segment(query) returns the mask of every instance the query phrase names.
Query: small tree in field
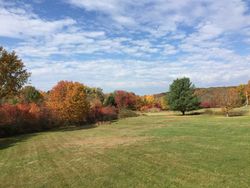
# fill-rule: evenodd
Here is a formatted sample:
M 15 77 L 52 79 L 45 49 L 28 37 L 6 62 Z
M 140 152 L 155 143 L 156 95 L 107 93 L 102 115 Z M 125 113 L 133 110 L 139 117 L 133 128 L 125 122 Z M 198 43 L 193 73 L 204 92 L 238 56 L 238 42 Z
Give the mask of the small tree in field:
M 178 111 L 182 112 L 183 115 L 185 115 L 185 112 L 195 110 L 199 108 L 199 105 L 200 103 L 197 96 L 194 95 L 194 85 L 191 83 L 189 78 L 184 78 L 186 77 L 178 79 L 177 79 L 173 81 L 173 82 L 170 86 L 170 90 L 168 95 L 167 97 L 167 101 L 171 110 Z
M 19 59 L 15 52 L 9 53 L 1 47 L 0 48 L 0 100 L 4 98 L 12 96 L 16 94 L 28 80 L 30 73 L 28 73 L 21 59 Z
M 218 93 L 216 97 L 217 97 L 217 101 L 218 100 L 223 112 L 224 112 L 227 117 L 229 117 L 229 115 L 230 111 L 239 106 L 240 106 L 241 102 L 241 99 L 237 90 L 238 89 L 232 88 L 222 92 Z

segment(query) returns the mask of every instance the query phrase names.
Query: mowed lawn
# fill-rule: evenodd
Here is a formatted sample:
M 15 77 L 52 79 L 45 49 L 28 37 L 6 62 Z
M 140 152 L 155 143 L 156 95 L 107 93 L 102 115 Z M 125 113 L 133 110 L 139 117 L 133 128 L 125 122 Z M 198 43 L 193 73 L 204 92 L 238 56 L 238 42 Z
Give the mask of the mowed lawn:
M 121 188 L 136 187 L 197 187 L 250 187 L 250 116 L 225 118 L 221 116 L 192 115 L 183 117 L 159 113 L 145 116 L 124 119 L 110 124 L 105 124 L 95 128 L 81 129 L 70 129 L 39 133 L 9 138 L 0 139 L 0 188 L 12 187 L 117 187 Z

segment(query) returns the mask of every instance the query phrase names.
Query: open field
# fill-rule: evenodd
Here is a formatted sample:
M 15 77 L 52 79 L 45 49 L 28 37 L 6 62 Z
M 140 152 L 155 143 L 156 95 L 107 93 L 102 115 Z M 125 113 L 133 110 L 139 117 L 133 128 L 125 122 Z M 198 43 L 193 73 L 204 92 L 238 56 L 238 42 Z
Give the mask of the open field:
M 94 128 L 82 129 L 67 129 L 8 138 L 0 139 L 0 187 L 120 187 L 234 187 L 250 187 L 250 117 L 248 116 L 226 118 L 221 116 L 208 116 L 204 115 L 192 116 L 177 116 L 173 114 L 156 113 L 143 116 L 121 120 Z

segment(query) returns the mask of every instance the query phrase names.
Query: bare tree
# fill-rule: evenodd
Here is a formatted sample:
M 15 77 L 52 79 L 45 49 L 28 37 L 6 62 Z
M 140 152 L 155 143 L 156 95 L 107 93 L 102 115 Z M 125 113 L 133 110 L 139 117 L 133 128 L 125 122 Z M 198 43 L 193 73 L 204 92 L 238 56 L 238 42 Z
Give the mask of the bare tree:
M 216 95 L 219 104 L 226 116 L 229 117 L 229 112 L 240 105 L 240 98 L 238 93 L 236 89 L 235 88 L 231 88 L 231 89 L 226 90 L 223 92 L 217 93 L 217 97 Z

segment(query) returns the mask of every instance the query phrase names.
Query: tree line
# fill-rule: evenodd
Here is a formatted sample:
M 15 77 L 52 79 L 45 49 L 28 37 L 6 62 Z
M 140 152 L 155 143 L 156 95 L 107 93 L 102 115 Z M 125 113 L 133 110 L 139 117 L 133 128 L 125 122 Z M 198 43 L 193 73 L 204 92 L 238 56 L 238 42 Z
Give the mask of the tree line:
M 136 116 L 138 111 L 145 112 L 154 112 L 164 110 L 169 110 L 180 111 L 183 115 L 188 111 L 196 110 L 204 106 L 199 97 L 199 92 L 197 93 L 194 86 L 189 78 L 177 78 L 170 86 L 168 94 L 161 97 L 157 97 L 153 95 L 137 96 L 136 93 L 119 90 L 106 94 L 99 88 L 92 88 L 78 82 L 66 81 L 59 81 L 50 91 L 46 92 L 38 90 L 34 86 L 27 85 L 30 75 L 21 59 L 17 56 L 15 52 L 8 52 L 0 46 L 0 136 L 2 136 L 40 131 L 68 125 L 81 125 L 105 121 L 111 121 L 120 118 Z M 231 109 L 248 101 L 250 88 L 250 81 L 248 85 L 240 86 L 225 93 L 217 93 L 215 99 L 224 110 L 227 115 Z

